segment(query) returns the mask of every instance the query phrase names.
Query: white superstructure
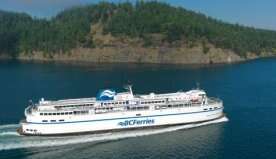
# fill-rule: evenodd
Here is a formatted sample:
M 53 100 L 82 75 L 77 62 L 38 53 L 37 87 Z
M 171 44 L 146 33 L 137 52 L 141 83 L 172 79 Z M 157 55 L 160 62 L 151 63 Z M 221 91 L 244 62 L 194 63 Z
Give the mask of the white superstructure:
M 42 99 L 36 104 L 32 104 L 25 109 L 26 120 L 21 121 L 21 126 L 18 132 L 24 135 L 62 135 L 86 133 L 94 132 L 120 130 L 135 128 L 142 128 L 173 125 L 193 123 L 202 122 L 216 119 L 223 116 L 223 104 L 221 100 L 207 97 L 205 91 L 197 89 L 185 92 L 179 92 L 164 94 L 158 94 L 152 93 L 145 95 L 133 95 L 131 87 L 128 87 L 128 91 L 119 93 L 109 89 L 100 91 L 96 98 L 90 98 L 72 99 L 52 101 Z

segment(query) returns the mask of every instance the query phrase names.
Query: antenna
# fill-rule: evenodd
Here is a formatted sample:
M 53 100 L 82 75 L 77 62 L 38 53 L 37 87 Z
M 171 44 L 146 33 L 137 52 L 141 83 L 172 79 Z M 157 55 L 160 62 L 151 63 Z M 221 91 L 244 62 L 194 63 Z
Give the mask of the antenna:
M 130 93 L 133 95 L 132 86 L 133 85 L 128 85 Z
M 133 94 L 132 87 L 132 85 L 128 84 L 127 86 L 126 84 L 124 88 L 128 90 L 131 94 Z

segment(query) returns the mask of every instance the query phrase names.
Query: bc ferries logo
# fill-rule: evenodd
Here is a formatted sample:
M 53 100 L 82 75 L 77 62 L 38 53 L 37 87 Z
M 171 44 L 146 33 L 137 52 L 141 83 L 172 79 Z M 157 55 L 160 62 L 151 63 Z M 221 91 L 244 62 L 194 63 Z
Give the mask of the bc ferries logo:
M 125 126 L 140 125 L 145 125 L 154 124 L 155 120 L 154 122 L 154 119 L 144 119 L 140 120 L 138 119 L 135 119 L 131 120 L 126 120 L 122 122 L 120 122 L 117 124 L 121 126 Z
M 110 89 L 105 89 L 107 90 L 103 90 L 99 92 L 97 96 L 97 100 L 112 100 L 116 94 L 116 92 L 115 91 Z

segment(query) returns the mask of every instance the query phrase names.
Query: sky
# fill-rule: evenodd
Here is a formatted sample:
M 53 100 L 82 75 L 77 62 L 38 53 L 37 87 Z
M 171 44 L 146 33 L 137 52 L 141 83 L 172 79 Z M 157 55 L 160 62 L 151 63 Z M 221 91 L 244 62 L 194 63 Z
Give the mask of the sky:
M 232 23 L 238 23 L 243 25 L 250 26 L 267 29 L 276 30 L 276 0 L 158 0 L 160 1 L 168 3 L 174 6 L 180 6 L 190 10 L 196 11 L 221 20 Z M 14 11 L 19 12 L 25 12 L 33 16 L 38 17 L 50 17 L 56 15 L 58 12 L 70 7 L 75 6 L 83 5 L 100 2 L 102 0 L 0 0 L 0 10 Z M 114 2 L 122 2 L 125 0 L 108 0 Z

